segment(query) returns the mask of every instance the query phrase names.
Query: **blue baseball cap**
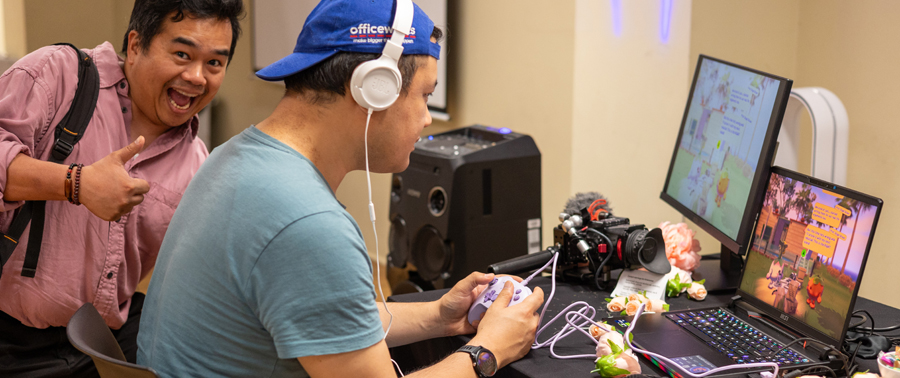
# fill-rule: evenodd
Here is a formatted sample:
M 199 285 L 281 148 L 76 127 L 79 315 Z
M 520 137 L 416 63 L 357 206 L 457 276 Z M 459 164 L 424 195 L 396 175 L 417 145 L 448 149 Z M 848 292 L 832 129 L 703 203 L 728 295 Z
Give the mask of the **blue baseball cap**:
M 279 81 L 325 60 L 338 52 L 382 53 L 385 45 L 392 35 L 392 27 L 396 5 L 394 0 L 322 0 L 308 16 L 298 37 L 293 53 L 260 70 L 256 74 L 259 78 L 269 81 Z M 403 55 L 429 55 L 439 59 L 440 45 L 430 40 L 435 23 L 414 3 L 414 10 L 411 28 L 403 43 Z

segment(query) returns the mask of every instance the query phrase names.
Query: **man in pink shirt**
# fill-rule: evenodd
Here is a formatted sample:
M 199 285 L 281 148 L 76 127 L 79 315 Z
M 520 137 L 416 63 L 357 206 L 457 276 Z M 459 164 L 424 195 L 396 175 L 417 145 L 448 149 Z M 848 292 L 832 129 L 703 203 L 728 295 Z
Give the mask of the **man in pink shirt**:
M 0 274 L 0 376 L 97 376 L 91 360 L 68 344 L 64 328 L 74 312 L 85 303 L 92 303 L 113 331 L 130 361 L 135 361 L 137 329 L 144 295 L 135 295 L 136 284 L 153 268 L 162 239 L 186 186 L 208 154 L 205 144 L 197 137 L 197 113 L 212 100 L 220 86 L 239 35 L 243 6 L 241 0 L 152 1 L 136 0 L 123 46 L 124 60 L 108 41 L 87 52 L 99 70 L 100 92 L 94 113 L 82 139 L 62 164 L 48 162 L 54 141 L 54 129 L 71 105 L 78 83 L 76 51 L 66 46 L 47 46 L 25 56 L 0 77 L 0 231 L 6 233 L 18 209 L 28 200 L 47 200 L 40 258 L 34 278 L 21 275 L 28 238 L 27 228 Z M 72 163 L 83 164 L 78 183 L 66 184 L 67 171 Z M 77 189 L 79 206 L 67 201 Z

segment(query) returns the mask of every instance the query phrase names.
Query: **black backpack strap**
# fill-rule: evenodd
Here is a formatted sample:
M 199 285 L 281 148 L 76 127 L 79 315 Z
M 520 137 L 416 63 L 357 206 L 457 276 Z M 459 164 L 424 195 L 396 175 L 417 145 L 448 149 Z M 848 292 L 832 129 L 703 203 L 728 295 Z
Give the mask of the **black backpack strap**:
M 55 131 L 55 141 L 49 162 L 62 163 L 71 153 L 74 147 L 83 135 L 94 112 L 99 94 L 99 73 L 92 59 L 85 53 L 73 45 L 66 43 L 59 43 L 71 47 L 76 51 L 79 59 L 78 70 L 78 85 L 72 105 L 61 121 L 57 125 Z M 39 257 L 43 234 L 45 201 L 27 201 L 16 217 L 7 232 L 0 240 L 0 275 L 3 267 L 13 253 L 24 230 L 30 221 L 32 226 L 29 235 L 29 240 L 22 272 L 22 276 L 34 277 Z
M 55 134 L 56 139 L 51 157 L 49 161 L 61 164 L 71 153 L 75 145 L 82 137 L 94 112 L 99 94 L 99 73 L 96 66 L 88 55 L 73 45 L 65 43 L 58 44 L 72 47 L 78 54 L 79 62 L 78 85 L 73 102 L 68 112 L 56 127 Z

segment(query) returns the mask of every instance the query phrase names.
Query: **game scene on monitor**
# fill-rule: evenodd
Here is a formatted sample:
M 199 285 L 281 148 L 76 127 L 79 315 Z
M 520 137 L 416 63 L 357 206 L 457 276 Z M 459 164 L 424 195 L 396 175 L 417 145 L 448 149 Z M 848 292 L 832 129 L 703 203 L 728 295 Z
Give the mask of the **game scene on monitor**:
M 781 83 L 771 78 L 715 61 L 703 58 L 697 78 L 671 174 L 666 189 L 666 193 L 731 238 L 736 240 L 750 191 L 753 177 L 757 167 L 776 98 Z
M 790 315 L 831 337 L 837 339 L 844 325 L 870 236 L 877 209 L 873 206 L 784 176 L 773 173 L 769 182 L 764 201 L 753 236 L 740 289 Z

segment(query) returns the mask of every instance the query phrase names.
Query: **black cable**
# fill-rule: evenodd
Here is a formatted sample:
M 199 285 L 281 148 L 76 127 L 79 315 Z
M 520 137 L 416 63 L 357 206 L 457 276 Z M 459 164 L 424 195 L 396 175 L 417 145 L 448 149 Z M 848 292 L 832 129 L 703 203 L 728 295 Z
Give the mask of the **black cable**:
M 589 227 L 586 229 L 595 233 L 604 239 L 609 247 L 607 251 L 607 255 L 602 261 L 596 269 L 594 273 L 594 281 L 595 285 L 598 289 L 602 291 L 606 289 L 605 285 L 601 285 L 600 281 L 601 281 L 602 270 L 613 255 L 613 251 L 612 250 L 613 246 L 611 241 L 606 235 L 599 231 Z
M 793 340 L 787 343 L 783 346 L 777 350 L 772 352 L 777 356 L 780 353 L 788 348 L 792 345 L 798 343 L 802 341 L 810 341 L 825 347 L 824 352 L 826 355 L 832 352 L 837 353 L 838 357 L 842 359 L 843 365 L 843 371 L 848 372 L 848 376 L 850 376 L 849 372 L 849 368 L 851 364 L 852 359 L 848 359 L 846 355 L 837 350 L 834 349 L 828 344 L 813 338 L 807 337 L 801 337 Z
M 887 332 L 900 329 L 900 324 L 897 324 L 892 326 L 880 328 L 870 328 L 857 326 L 855 327 L 851 327 L 849 328 L 854 328 L 861 331 L 884 332 Z
M 861 309 L 862 310 L 857 310 L 853 312 L 853 314 L 860 313 L 864 313 L 870 319 L 872 327 L 869 330 L 869 336 L 872 336 L 874 333 L 875 325 L 874 318 L 867 310 Z
M 854 312 L 855 313 L 851 314 L 851 318 L 856 317 L 860 317 L 863 319 L 862 320 L 854 324 L 849 325 L 848 329 L 851 329 L 856 328 L 863 325 L 864 324 L 869 321 L 867 317 L 864 315 L 858 315 Z

